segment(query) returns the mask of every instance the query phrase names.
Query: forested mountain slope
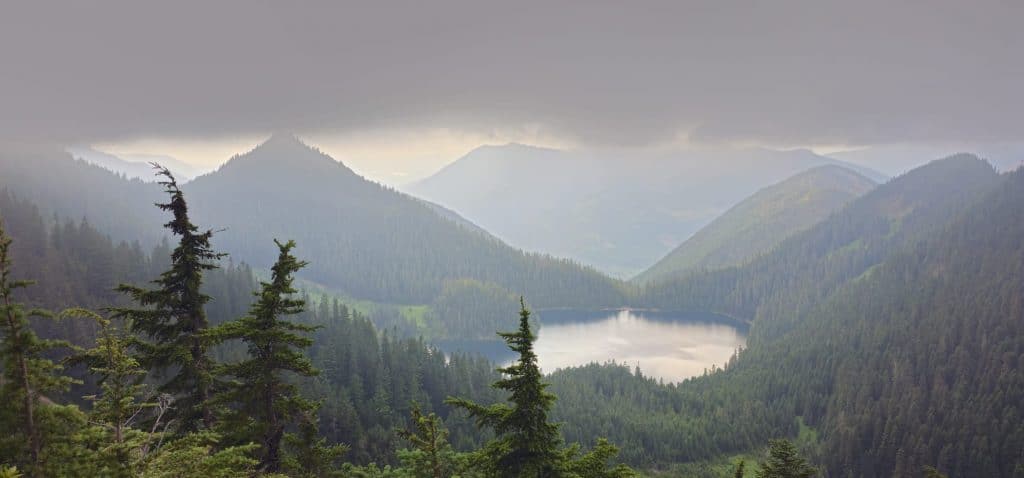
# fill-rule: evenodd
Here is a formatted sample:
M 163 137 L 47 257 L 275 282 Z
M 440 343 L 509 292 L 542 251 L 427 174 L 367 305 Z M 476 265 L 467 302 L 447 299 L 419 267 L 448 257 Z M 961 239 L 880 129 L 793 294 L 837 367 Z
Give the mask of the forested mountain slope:
M 796 327 L 777 342 L 754 347 L 735 364 L 736 374 L 759 375 L 766 398 L 789 396 L 795 411 L 823 432 L 821 459 L 836 476 L 913 476 L 925 465 L 935 466 L 950 476 L 969 477 L 1013 476 L 1022 471 L 1024 442 L 1024 377 L 1021 373 L 1024 344 L 1024 172 L 1009 173 L 996 189 L 954 217 L 952 223 L 904 248 L 824 301 L 793 313 Z
M 866 258 L 831 262 L 832 267 L 850 267 L 850 273 L 816 276 L 823 266 L 786 262 L 785 247 L 775 250 L 761 267 L 781 284 L 768 292 L 753 321 L 748 347 L 723 370 L 667 388 L 620 367 L 588 367 L 555 373 L 553 389 L 560 395 L 559 416 L 572 423 L 569 434 L 605 433 L 622 446 L 624 456 L 635 462 L 664 463 L 704 459 L 753 449 L 772 436 L 796 436 L 801 421 L 819 432 L 810 450 L 831 476 L 920 476 L 924 466 L 933 466 L 949 476 L 973 477 L 1017 476 L 1024 467 L 1023 374 L 1024 344 L 1024 171 L 994 177 L 986 165 L 970 157 L 935 161 L 857 200 L 838 215 L 857 227 L 844 237 L 835 223 L 799 241 L 806 250 L 823 258 L 870 243 L 879 259 L 858 274 L 851 271 Z M 902 211 L 903 228 L 915 227 L 916 235 L 886 227 L 887 235 L 877 233 L 893 211 Z M 834 285 L 818 288 L 815 281 L 782 280 L 806 275 L 826 278 Z M 933 212 L 920 200 L 936 201 L 939 195 L 956 196 Z M 810 236 L 857 245 L 835 247 L 827 240 L 813 247 Z M 888 235 L 903 237 L 898 241 L 884 239 Z
M 644 289 L 640 302 L 646 305 L 675 310 L 711 310 L 750 320 L 766 312 L 776 318 L 789 316 L 825 297 L 841 285 L 855 278 L 882 261 L 895 250 L 936 233 L 955 215 L 969 206 L 998 182 L 999 176 L 988 163 L 968 154 L 934 161 L 894 179 L 855 200 L 822 222 L 784 241 L 770 253 L 742 266 L 713 271 L 696 271 L 683 277 L 649 285 Z
M 751 149 L 659 153 L 641 152 L 602 153 L 548 149 L 517 144 L 479 147 L 430 177 L 405 187 L 408 192 L 456 211 L 513 246 L 574 259 L 620 277 L 631 277 L 644 270 L 717 216 L 757 190 L 808 169 L 824 165 L 843 165 L 878 180 L 879 174 L 804 150 L 782 151 Z
M 273 252 L 264 246 L 273 238 L 294 237 L 313 264 L 301 276 L 355 298 L 398 303 L 429 303 L 441 292 L 448 281 L 470 279 L 502 287 L 512 294 L 526 294 L 537 306 L 586 306 L 621 305 L 624 301 L 621 285 L 597 272 L 560 259 L 518 251 L 501 243 L 452 212 L 365 180 L 340 163 L 308 147 L 291 136 L 278 136 L 247 154 L 236 157 L 217 171 L 200 177 L 184 186 L 200 226 L 220 230 L 215 239 L 215 246 L 231 253 L 233 260 L 267 268 Z M 160 199 L 159 185 L 128 179 L 103 168 L 74 159 L 61 150 L 5 150 L 0 156 L 0 186 L 40 206 L 42 216 L 84 218 L 116 240 L 138 241 L 144 249 L 157 245 L 164 235 L 160 226 L 164 221 L 152 205 Z
M 481 358 L 441 354 L 420 340 L 394 338 L 376 329 L 369 319 L 328 296 L 322 296 L 300 316 L 302 322 L 318 326 L 310 358 L 325 371 L 319 379 L 307 385 L 309 395 L 323 400 L 321 433 L 330 440 L 351 444 L 347 460 L 358 463 L 395 461 L 394 450 L 402 445 L 392 431 L 404 425 L 413 399 L 426 409 L 438 412 L 456 434 L 452 441 L 461 447 L 474 446 L 480 436 L 467 418 L 452 416 L 442 402 L 449 394 L 462 394 L 485 400 L 498 399 L 487 385 L 496 378 L 492 364 Z M 36 281 L 36 285 L 20 290 L 16 298 L 33 307 L 40 307 L 57 312 L 70 307 L 84 307 L 99 310 L 124 303 L 125 297 L 114 290 L 119 283 L 145 285 L 167 268 L 172 248 L 165 242 L 145 252 L 138 243 L 117 242 L 89 223 L 59 219 L 51 225 L 33 204 L 0 190 L 0 220 L 12 238 L 13 275 Z M 223 261 L 220 268 L 205 272 L 203 290 L 214 299 L 205 307 L 211 324 L 220 324 L 248 313 L 257 285 L 249 266 Z M 97 337 L 96 322 L 84 319 L 33 321 L 33 329 L 43 337 L 68 340 L 79 347 L 91 346 Z M 67 373 L 86 382 L 51 400 L 86 405 L 83 396 L 97 392 L 96 382 L 85 375 L 82 367 L 71 367 Z M 234 358 L 242 352 L 237 346 L 217 350 L 218 359 Z
M 137 241 L 145 248 L 157 245 L 164 236 L 160 226 L 163 222 L 157 210 L 152 205 L 161 198 L 159 185 L 134 179 L 130 180 L 107 169 L 84 161 L 73 159 L 71 155 L 54 147 L 9 147 L 0 147 L 0 189 L 5 189 L 40 208 L 40 213 L 49 219 L 54 214 L 77 221 L 86 218 L 94 225 L 116 240 Z
M 125 176 L 130 179 L 137 179 L 148 182 L 153 182 L 157 179 L 153 174 L 152 162 L 157 162 L 170 170 L 180 182 L 185 182 L 200 174 L 199 169 L 168 156 L 154 155 L 140 155 L 136 158 L 127 158 L 96 150 L 90 147 L 73 147 L 66 150 L 75 158 L 96 165 Z
M 812 169 L 760 190 L 730 209 L 703 228 L 647 270 L 633 280 L 643 283 L 661 280 L 697 269 L 711 270 L 742 265 L 777 245 L 783 240 L 817 223 L 855 198 L 876 187 L 873 181 L 851 170 L 839 166 L 829 165 Z
M 224 230 L 215 237 L 213 245 L 258 267 L 269 267 L 273 251 L 265 246 L 272 238 L 293 237 L 311 264 L 302 276 L 358 298 L 397 303 L 427 303 L 441 292 L 447 280 L 470 279 L 497 284 L 516 294 L 526 295 L 538 306 L 597 306 L 622 304 L 622 293 L 618 283 L 591 269 L 545 255 L 524 253 L 443 217 L 421 201 L 364 179 L 342 164 L 287 135 L 276 135 L 250 152 L 230 160 L 217 171 L 198 178 L 184 186 L 199 223 Z

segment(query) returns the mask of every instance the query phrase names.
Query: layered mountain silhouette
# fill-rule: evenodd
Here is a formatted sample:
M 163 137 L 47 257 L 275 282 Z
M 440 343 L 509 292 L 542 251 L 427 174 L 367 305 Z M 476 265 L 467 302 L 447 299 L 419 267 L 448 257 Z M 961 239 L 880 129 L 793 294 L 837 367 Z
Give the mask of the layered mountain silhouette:
M 876 184 L 871 180 L 849 169 L 828 164 L 809 170 L 761 190 L 741 202 L 714 220 L 647 270 L 633 280 L 640 282 L 650 282 L 685 273 L 695 269 L 716 269 L 741 265 L 766 252 L 787 238 L 817 223 L 855 198 L 874 188 Z
M 450 208 L 513 246 L 581 261 L 613 275 L 628 277 L 643 271 L 720 214 L 758 190 L 807 169 L 828 164 L 845 166 L 878 181 L 885 176 L 804 150 L 780 151 L 757 149 L 655 153 L 606 154 L 561 151 L 515 144 L 479 147 L 432 176 L 406 187 L 407 192 Z

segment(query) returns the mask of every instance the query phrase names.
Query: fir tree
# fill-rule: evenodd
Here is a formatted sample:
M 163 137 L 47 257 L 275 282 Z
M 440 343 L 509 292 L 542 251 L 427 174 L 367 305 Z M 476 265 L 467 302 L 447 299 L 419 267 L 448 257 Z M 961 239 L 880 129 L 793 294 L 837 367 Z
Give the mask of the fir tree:
M 282 456 L 282 468 L 287 476 L 297 478 L 320 478 L 338 476 L 338 463 L 342 456 L 348 451 L 348 446 L 341 444 L 329 444 L 327 440 L 320 436 L 318 421 L 315 411 L 310 410 L 304 413 L 299 424 L 297 433 L 289 433 L 284 435 L 285 449 L 289 452 Z
M 783 439 L 769 441 L 768 459 L 757 472 L 757 478 L 810 478 L 817 474 L 817 469 L 810 465 L 798 452 L 791 441 Z
M 744 478 L 745 474 L 745 461 L 741 459 L 738 463 L 734 471 L 734 478 Z
M 217 268 L 215 261 L 224 256 L 213 251 L 210 245 L 212 230 L 202 232 L 190 221 L 186 201 L 172 174 L 166 169 L 154 163 L 158 175 L 165 178 L 160 182 L 169 196 L 169 202 L 156 204 L 162 210 L 171 212 L 174 218 L 164 226 L 180 239 L 171 256 L 171 266 L 154 283 L 157 287 L 149 289 L 123 284 L 117 289 L 131 297 L 138 307 L 113 309 L 114 317 L 126 320 L 132 332 L 143 335 L 134 343 L 140 354 L 139 363 L 157 373 L 170 372 L 174 375 L 160 387 L 160 391 L 174 396 L 176 400 L 173 418 L 177 419 L 179 433 L 212 426 L 214 415 L 209 403 L 213 385 L 213 365 L 207 351 L 208 346 L 203 337 L 209 323 L 203 306 L 212 298 L 200 292 L 204 272 Z
M 38 411 L 41 397 L 48 393 L 66 390 L 73 380 L 60 374 L 62 367 L 44 356 L 49 350 L 69 345 L 63 341 L 40 339 L 31 327 L 30 318 L 49 318 L 53 315 L 42 309 L 26 309 L 22 304 L 15 301 L 15 291 L 33 285 L 32 281 L 11 279 L 11 268 L 10 247 L 12 242 L 0 222 L 0 326 L 0 355 L 3 373 L 0 377 L 0 396 L 5 409 L 0 416 L 0 423 L 5 431 L 3 440 L 21 449 L 16 452 L 22 459 L 22 463 L 31 477 L 41 469 L 45 436 L 42 430 Z
M 96 455 L 91 462 L 91 474 L 114 477 L 138 477 L 142 460 L 156 434 L 133 428 L 141 412 L 154 404 L 143 402 L 146 386 L 138 382 L 146 373 L 130 353 L 130 339 L 114 327 L 109 320 L 91 311 L 83 309 L 69 309 L 60 314 L 65 317 L 80 317 L 94 320 L 100 328 L 95 346 L 72 358 L 72 363 L 85 363 L 92 374 L 99 375 L 100 393 L 83 397 L 94 404 L 88 418 L 93 425 L 83 430 L 78 438 L 81 446 L 96 449 Z M 154 432 L 161 424 L 159 418 L 153 425 Z
M 417 477 L 441 478 L 449 474 L 451 465 L 448 461 L 452 452 L 451 447 L 447 441 L 448 431 L 443 428 L 440 418 L 432 413 L 424 416 L 418 404 L 414 403 L 411 412 L 412 428 L 398 431 L 399 437 L 409 441 L 415 449 L 416 456 L 409 456 L 409 464 Z
M 219 372 L 234 378 L 216 398 L 217 402 L 232 405 L 232 409 L 225 414 L 224 427 L 245 442 L 251 441 L 260 445 L 260 469 L 274 474 L 281 469 L 281 442 L 287 428 L 306 413 L 316 411 L 317 404 L 302 398 L 295 385 L 288 380 L 289 375 L 310 377 L 319 374 L 302 351 L 313 343 L 305 334 L 314 331 L 315 327 L 287 321 L 283 317 L 304 312 L 305 301 L 294 297 L 293 274 L 305 266 L 306 262 L 297 260 L 290 252 L 295 246 L 294 240 L 283 244 L 275 240 L 280 255 L 272 269 L 271 282 L 262 282 L 260 291 L 254 293 L 258 298 L 247 316 L 221 325 L 212 329 L 209 334 L 216 343 L 238 338 L 247 345 L 249 358 L 243 361 L 221 366 Z
M 530 328 L 530 314 L 521 299 L 519 331 L 499 333 L 511 349 L 519 354 L 519 359 L 510 366 L 498 369 L 504 376 L 492 385 L 496 388 L 510 392 L 509 404 L 501 403 L 485 406 L 460 398 L 449 398 L 447 403 L 466 410 L 476 419 L 479 426 L 492 428 L 498 437 L 486 445 L 485 453 L 489 457 L 495 473 L 501 476 L 516 477 L 547 477 L 560 475 L 563 457 L 559 449 L 561 442 L 558 425 L 548 421 L 548 415 L 556 399 L 554 395 L 546 391 L 547 384 L 542 382 L 542 376 L 533 347 L 535 337 Z
M 612 466 L 608 464 L 619 452 L 617 447 L 604 438 L 599 438 L 591 451 L 578 457 L 580 447 L 576 443 L 565 452 L 566 462 L 566 472 L 563 476 L 567 478 L 629 478 L 638 476 L 632 469 L 623 464 Z

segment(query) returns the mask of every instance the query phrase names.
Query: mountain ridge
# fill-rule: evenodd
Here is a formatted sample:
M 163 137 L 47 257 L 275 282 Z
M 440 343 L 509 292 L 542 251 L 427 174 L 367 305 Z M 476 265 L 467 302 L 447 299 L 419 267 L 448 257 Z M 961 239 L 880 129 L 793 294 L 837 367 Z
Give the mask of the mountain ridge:
M 512 144 L 484 146 L 473 150 L 431 176 L 402 188 L 408 193 L 449 208 L 515 247 L 574 259 L 616 276 L 630 277 L 640 273 L 717 216 L 757 190 L 810 167 L 844 163 L 806 151 L 777 151 L 761 149 L 643 153 L 603 153 L 568 151 Z M 528 192 L 516 188 L 529 187 Z
M 761 189 L 734 206 L 693 235 L 648 269 L 634 278 L 634 282 L 645 283 L 684 273 L 696 268 L 714 269 L 740 265 L 769 250 L 786 238 L 814 224 L 856 197 L 876 186 L 875 182 L 854 171 L 838 165 L 823 165 L 799 173 L 780 182 Z

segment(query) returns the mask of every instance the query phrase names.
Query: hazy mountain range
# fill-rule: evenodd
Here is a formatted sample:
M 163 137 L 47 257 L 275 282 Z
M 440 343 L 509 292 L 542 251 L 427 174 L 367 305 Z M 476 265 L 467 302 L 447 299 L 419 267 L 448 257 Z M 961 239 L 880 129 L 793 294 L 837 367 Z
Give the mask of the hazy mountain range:
M 114 172 L 122 174 L 131 179 L 138 179 L 149 182 L 157 180 L 151 163 L 156 162 L 172 171 L 178 179 L 184 182 L 204 173 L 206 169 L 196 167 L 190 164 L 165 155 L 145 154 L 121 155 L 115 155 L 88 147 L 71 147 L 66 150 L 75 158 L 94 164 Z
M 886 177 L 872 170 L 802 150 L 732 149 L 667 153 L 648 153 L 622 157 L 601 153 L 570 152 L 510 144 L 502 146 L 485 146 L 476 149 L 430 177 L 406 187 L 407 192 L 450 208 L 513 246 L 570 258 L 620 277 L 631 276 L 647 268 L 717 216 L 757 190 L 808 169 L 824 165 L 842 165 L 877 181 Z
M 740 265 L 769 250 L 790 236 L 817 223 L 855 198 L 875 187 L 875 182 L 847 168 L 830 165 L 819 167 L 800 173 L 777 184 L 762 189 L 719 216 L 651 267 L 634 279 L 639 282 L 649 282 L 699 269 L 715 269 Z
M 811 168 L 745 198 L 686 242 L 678 251 L 697 250 L 694 266 L 637 288 L 568 261 L 519 251 L 475 228 L 452 212 L 364 179 L 339 162 L 289 136 L 276 136 L 184 186 L 195 223 L 216 229 L 215 247 L 262 268 L 272 255 L 271 238 L 298 240 L 297 255 L 312 262 L 303 277 L 356 298 L 438 307 L 422 317 L 436 327 L 447 322 L 455 332 L 474 334 L 503 325 L 477 314 L 486 309 L 511 309 L 519 292 L 541 306 L 606 307 L 626 305 L 677 311 L 716 311 L 750 323 L 748 345 L 725 368 L 671 387 L 616 365 L 592 365 L 557 372 L 549 378 L 560 399 L 556 419 L 574 425 L 563 432 L 570 441 L 601 435 L 623 444 L 623 460 L 642 466 L 709 460 L 757 449 L 770 437 L 798 435 L 802 429 L 817 434 L 816 458 L 831 474 L 852 470 L 855 476 L 885 476 L 934 464 L 956 476 L 1012 476 L 1024 438 L 1017 416 L 1024 380 L 1018 365 L 1022 338 L 1020 289 L 1024 251 L 1024 171 L 998 175 L 991 165 L 969 154 L 931 162 L 875 187 L 871 179 L 835 164 Z M 41 240 L 19 242 L 19 259 L 25 260 L 58 245 L 69 248 L 67 265 L 29 268 L 30 275 L 56 287 L 74 273 L 77 290 L 105 290 L 89 278 L 118 276 L 142 251 L 128 244 L 115 247 L 101 236 L 157 243 L 165 216 L 151 205 L 162 198 L 159 188 L 53 151 L 0 155 L 0 183 L 10 193 L 37 205 L 5 199 L 21 237 Z M 93 225 L 61 229 L 59 238 L 43 234 L 54 215 Z M 244 310 L 244 293 L 220 293 L 214 307 Z M 349 349 L 330 342 L 324 350 L 345 352 Z M 508 185 L 510 195 L 526 188 Z M 646 443 L 680 444 L 653 448 Z

